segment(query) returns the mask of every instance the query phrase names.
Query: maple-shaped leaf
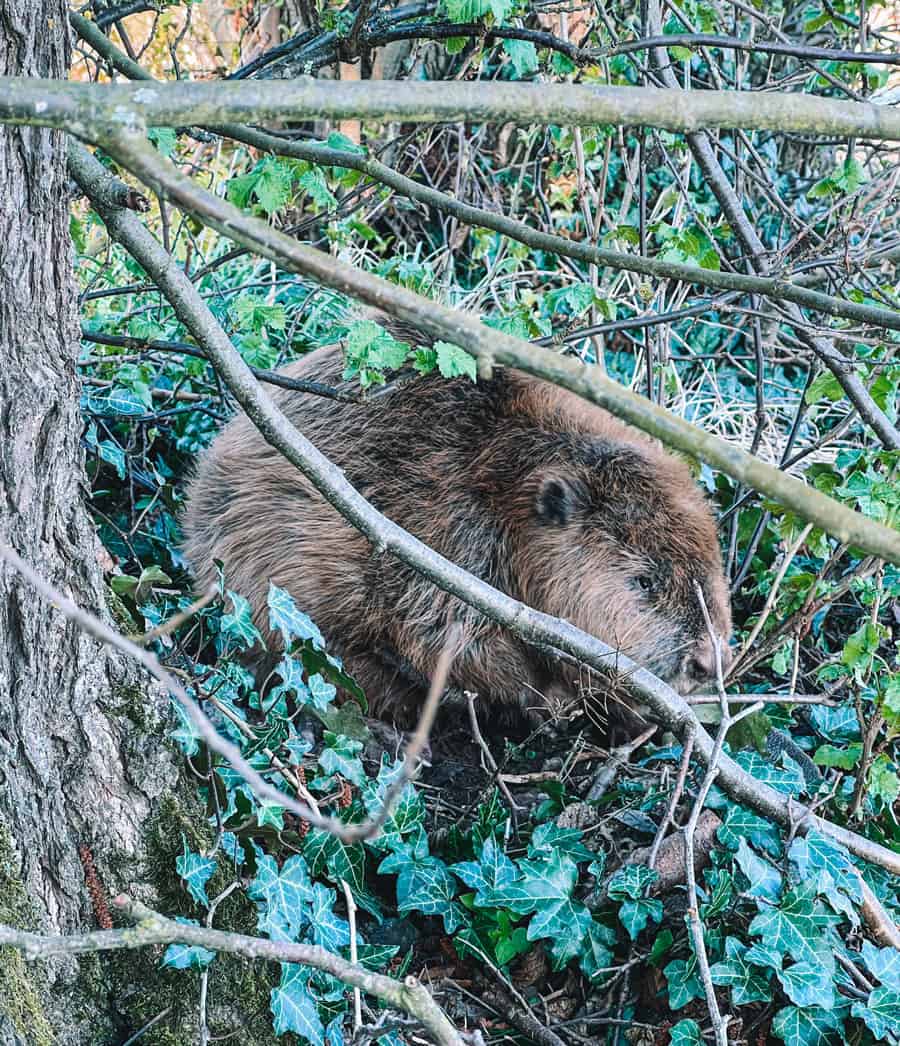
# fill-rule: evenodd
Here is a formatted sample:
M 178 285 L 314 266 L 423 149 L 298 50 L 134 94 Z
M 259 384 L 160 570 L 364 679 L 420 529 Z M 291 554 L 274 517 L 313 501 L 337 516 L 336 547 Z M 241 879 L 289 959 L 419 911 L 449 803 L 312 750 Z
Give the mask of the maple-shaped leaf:
M 270 994 L 270 1004 L 275 1034 L 280 1036 L 286 1032 L 293 1032 L 313 1046 L 325 1046 L 324 1027 L 320 1018 L 316 1003 L 308 988 L 310 973 L 309 968 L 292 964 L 282 964 L 280 984 Z
M 726 958 L 712 965 L 710 969 L 711 978 L 714 984 L 731 987 L 732 1005 L 739 1006 L 754 1002 L 771 1000 L 770 973 L 756 965 L 751 964 L 746 955 L 749 947 L 730 935 L 725 942 Z
M 269 855 L 260 855 L 257 860 L 257 875 L 249 885 L 247 893 L 251 899 L 261 902 L 262 908 L 259 919 L 259 929 L 275 940 L 294 941 L 309 919 L 309 906 L 314 896 L 306 862 L 300 854 L 288 857 L 280 871 L 274 858 Z
M 751 923 L 749 929 L 751 934 L 762 937 L 767 945 L 800 961 L 815 963 L 823 961 L 823 957 L 831 954 L 826 932 L 840 921 L 839 917 L 827 911 L 817 899 L 817 884 L 813 881 L 807 881 L 787 892 L 779 905 L 763 907 Z

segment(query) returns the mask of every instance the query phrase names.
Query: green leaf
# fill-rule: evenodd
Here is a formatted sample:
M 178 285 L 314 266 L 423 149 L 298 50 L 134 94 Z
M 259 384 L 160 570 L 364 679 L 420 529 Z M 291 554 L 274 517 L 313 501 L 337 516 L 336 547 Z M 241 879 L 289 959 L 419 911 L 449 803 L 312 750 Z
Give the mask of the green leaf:
M 451 866 L 451 871 L 461 879 L 466 885 L 480 893 L 499 890 L 516 880 L 519 874 L 515 866 L 492 837 L 488 837 L 483 844 L 480 860 L 460 863 Z
M 835 996 L 832 970 L 818 963 L 799 962 L 778 972 L 778 978 L 789 1000 L 795 1005 L 801 1008 L 820 1007 L 829 1011 L 834 1005 Z
M 779 829 L 766 819 L 741 806 L 731 804 L 728 808 L 723 823 L 717 830 L 717 835 L 721 843 L 732 850 L 737 850 L 743 838 L 772 857 L 779 857 L 782 849 Z
M 853 1004 L 851 1012 L 853 1016 L 862 1019 L 876 1038 L 884 1041 L 890 1036 L 900 1035 L 900 992 L 881 986 L 871 992 L 865 1005 L 858 1001 Z
M 467 376 L 475 383 L 477 374 L 477 364 L 475 358 L 464 350 L 448 342 L 439 341 L 434 344 L 434 350 L 437 355 L 437 365 L 442 376 L 446 378 L 452 378 L 460 376 Z
M 286 314 L 285 307 L 280 304 L 269 304 L 263 299 L 243 294 L 235 303 L 234 308 L 236 320 L 241 330 L 248 330 L 258 333 L 265 329 L 284 330 L 286 325 Z
M 622 903 L 618 915 L 633 941 L 644 930 L 649 922 L 659 923 L 663 915 L 663 908 L 661 900 L 657 899 L 641 898 L 637 900 L 627 900 Z
M 268 594 L 268 604 L 270 628 L 281 632 L 287 646 L 293 638 L 309 640 L 316 646 L 322 649 L 325 645 L 324 637 L 308 615 L 298 610 L 293 598 L 288 592 L 270 582 Z
M 835 767 L 845 770 L 853 770 L 858 764 L 862 751 L 862 744 L 856 743 L 841 749 L 830 744 L 824 744 L 819 747 L 814 754 L 813 759 L 817 766 Z
M 703 1039 L 700 1027 L 697 1022 L 691 1019 L 686 1019 L 679 1022 L 671 1028 L 670 1035 L 670 1043 L 674 1046 L 703 1046 Z
M 812 382 L 806 392 L 805 400 L 808 405 L 813 405 L 826 399 L 832 402 L 838 402 L 844 397 L 844 391 L 837 379 L 829 370 L 823 370 Z
M 842 890 L 852 900 L 858 903 L 862 900 L 860 880 L 845 847 L 815 829 L 810 829 L 805 836 L 795 838 L 788 852 L 789 859 L 796 865 L 799 880 L 815 879 L 818 883 L 820 893 L 827 895 L 835 888 Z M 823 880 L 819 877 L 824 873 L 828 878 Z
M 179 701 L 172 699 L 172 704 L 178 725 L 169 735 L 179 746 L 185 756 L 195 756 L 199 751 L 199 742 L 202 736 Z
M 337 200 L 329 188 L 326 180 L 324 171 L 319 167 L 311 166 L 298 178 L 298 184 L 310 197 L 318 208 L 329 212 L 337 209 Z
M 890 947 L 878 948 L 865 939 L 862 944 L 862 957 L 869 972 L 883 985 L 895 991 L 900 993 L 900 950 Z
M 772 1023 L 772 1031 L 789 1046 L 844 1046 L 846 1040 L 843 1036 L 843 1021 L 837 1013 L 819 1009 L 805 1010 L 790 1006 L 779 1011 Z
M 251 605 L 247 599 L 231 590 L 226 590 L 226 596 L 232 601 L 233 612 L 222 615 L 220 626 L 220 633 L 234 640 L 240 648 L 247 649 L 253 647 L 255 643 L 263 641 L 253 622 Z
M 291 855 L 279 870 L 274 858 L 265 853 L 257 858 L 257 874 L 248 887 L 247 893 L 251 900 L 262 901 L 263 907 L 259 919 L 259 929 L 275 940 L 294 941 L 309 919 L 309 906 L 314 897 L 305 859 L 300 855 Z
M 777 901 L 781 895 L 782 883 L 782 876 L 778 869 L 767 860 L 758 856 L 747 844 L 745 840 L 741 838 L 735 858 L 736 862 L 750 883 L 746 892 L 751 896 L 765 898 L 772 901 Z
M 272 990 L 270 997 L 270 1006 L 274 1021 L 274 1033 L 279 1036 L 289 1032 L 295 1033 L 312 1046 L 325 1046 L 324 1029 L 315 1001 L 308 988 L 310 973 L 309 968 L 291 964 L 281 964 L 281 979 L 278 987 Z
M 254 201 L 265 214 L 272 215 L 283 207 L 290 199 L 292 183 L 292 173 L 289 165 L 270 157 L 262 161 L 248 174 L 231 179 L 228 184 L 227 195 L 229 200 L 240 208 L 246 208 Z
M 615 931 L 596 920 L 592 920 L 583 939 L 579 965 L 582 972 L 589 980 L 594 981 L 605 976 L 601 971 L 608 969 L 613 965 L 613 949 L 616 943 L 616 935 Z
M 167 128 L 163 127 L 157 128 L 148 128 L 148 137 L 158 151 L 164 156 L 168 157 L 172 155 L 177 145 L 177 132 L 172 128 Z
M 405 343 L 398 340 L 373 320 L 362 320 L 353 324 L 349 330 L 344 345 L 344 352 L 346 365 L 343 376 L 347 381 L 358 376 L 361 384 L 364 388 L 377 383 L 384 383 L 383 371 L 399 369 L 405 363 L 411 348 Z
M 261 799 L 257 808 L 257 826 L 262 827 L 270 825 L 281 831 L 284 827 L 283 814 L 284 816 L 284 807 L 267 799 Z
M 566 954 L 572 958 L 580 952 L 581 941 L 590 928 L 591 917 L 585 905 L 571 897 L 578 874 L 575 862 L 558 851 L 553 851 L 548 858 L 539 860 L 523 860 L 519 862 L 520 878 L 483 891 L 478 895 L 475 902 L 478 907 L 505 907 L 520 915 L 534 913 L 528 927 L 528 939 L 557 938 L 564 944 Z
M 666 965 L 663 971 L 667 979 L 668 989 L 669 1005 L 672 1010 L 681 1009 L 694 999 L 704 999 L 704 991 L 697 972 L 696 958 L 692 955 L 688 960 L 674 960 Z
M 731 987 L 732 1005 L 739 1006 L 754 1002 L 771 1000 L 770 974 L 751 964 L 745 955 L 749 947 L 730 935 L 725 942 L 726 958 L 710 967 L 710 974 L 714 984 Z
M 161 965 L 177 969 L 186 969 L 191 968 L 204 969 L 215 959 L 217 953 L 198 945 L 192 946 L 180 943 L 169 944 L 164 954 Z M 201 925 L 195 920 L 175 916 L 175 922 L 185 925 Z
M 871 796 L 879 798 L 888 806 L 892 805 L 900 795 L 900 778 L 894 769 L 891 760 L 883 754 L 876 758 L 870 769 L 868 777 L 868 791 Z
M 320 754 L 318 760 L 322 772 L 327 775 L 338 774 L 359 787 L 365 785 L 366 777 L 359 756 L 362 749 L 362 743 L 342 735 L 336 735 L 326 730 L 325 735 L 326 746 Z
M 806 961 L 814 964 L 822 961 L 822 947 L 828 945 L 827 931 L 841 919 L 827 911 L 816 898 L 817 886 L 816 882 L 804 882 L 786 893 L 780 907 L 766 906 L 752 921 L 749 928 L 751 934 L 762 937 L 769 946 L 800 961 Z
M 529 857 L 544 856 L 557 849 L 579 863 L 586 861 L 594 861 L 598 855 L 581 844 L 582 831 L 572 828 L 562 828 L 552 821 L 548 821 L 540 825 L 535 829 L 529 842 L 528 853 Z
M 537 71 L 538 67 L 537 51 L 533 42 L 510 39 L 504 39 L 502 47 L 503 51 L 507 54 L 512 63 L 516 79 L 520 79 Z
M 658 880 L 659 873 L 644 865 L 638 864 L 630 864 L 622 867 L 611 878 L 608 885 L 608 894 L 611 899 L 620 900 L 628 898 L 637 899 L 641 897 L 647 887 Z
M 85 433 L 85 440 L 88 445 L 95 448 L 100 458 L 113 466 L 119 478 L 124 481 L 127 473 L 125 452 L 118 444 L 109 440 L 99 440 L 97 433 L 97 427 L 95 422 L 91 422 Z
M 198 902 L 208 907 L 210 902 L 206 892 L 206 884 L 215 872 L 218 864 L 215 859 L 190 851 L 186 837 L 183 836 L 183 853 L 176 860 L 176 869 L 191 896 Z
M 141 416 L 147 412 L 147 407 L 139 395 L 130 390 L 121 388 L 110 388 L 82 394 L 81 401 L 82 409 L 85 413 L 108 417 L 125 416 Z

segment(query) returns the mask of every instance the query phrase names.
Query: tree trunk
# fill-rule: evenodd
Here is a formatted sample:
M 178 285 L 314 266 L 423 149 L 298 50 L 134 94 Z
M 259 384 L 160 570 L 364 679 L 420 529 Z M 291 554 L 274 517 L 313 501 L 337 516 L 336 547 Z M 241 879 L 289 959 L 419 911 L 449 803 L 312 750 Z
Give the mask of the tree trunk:
M 80 847 L 89 847 L 105 887 L 129 887 L 154 795 L 175 777 L 172 760 L 160 742 L 139 738 L 128 709 L 164 738 L 165 697 L 148 689 L 112 651 L 102 649 L 37 597 L 9 568 L 0 568 L 0 920 L 50 932 L 71 932 L 97 927 L 85 883 Z M 84 481 L 77 376 L 77 304 L 71 262 L 64 135 L 36 128 L 1 128 L 0 139 L 0 538 L 82 606 L 105 614 L 99 546 L 83 500 Z M 83 979 L 73 961 L 35 968 L 7 949 L 0 957 L 0 1043 L 112 1043 L 108 1020 L 86 1001 Z M 65 0 L 0 0 L 0 74 L 65 78 L 70 60 Z

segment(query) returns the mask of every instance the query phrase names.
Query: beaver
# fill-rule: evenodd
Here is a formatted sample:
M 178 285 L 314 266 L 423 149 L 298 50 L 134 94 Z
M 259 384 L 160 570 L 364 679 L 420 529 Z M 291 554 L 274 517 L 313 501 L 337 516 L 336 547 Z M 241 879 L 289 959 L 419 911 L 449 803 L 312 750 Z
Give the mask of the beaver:
M 714 676 L 714 648 L 693 586 L 700 583 L 713 625 L 726 644 L 731 632 L 730 606 L 713 515 L 688 466 L 645 435 L 566 390 L 512 369 L 496 369 L 488 380 L 424 375 L 358 405 L 279 388 L 272 394 L 281 409 L 375 507 L 450 560 L 520 601 L 570 622 L 623 652 L 683 692 Z M 414 720 L 452 621 L 465 637 L 450 673 L 450 688 L 478 693 L 481 703 L 550 711 L 581 694 L 586 674 L 571 662 L 534 647 L 444 592 L 397 558 L 378 552 L 325 501 L 308 480 L 263 439 L 246 416 L 233 418 L 201 457 L 187 489 L 183 549 L 198 581 L 207 586 L 215 577 L 214 559 L 223 561 L 227 585 L 250 600 L 257 628 L 268 634 L 267 595 L 270 581 L 286 590 L 318 626 L 366 694 L 373 714 L 402 724 Z M 349 393 L 340 346 L 328 346 L 284 367 L 284 375 L 320 381 Z

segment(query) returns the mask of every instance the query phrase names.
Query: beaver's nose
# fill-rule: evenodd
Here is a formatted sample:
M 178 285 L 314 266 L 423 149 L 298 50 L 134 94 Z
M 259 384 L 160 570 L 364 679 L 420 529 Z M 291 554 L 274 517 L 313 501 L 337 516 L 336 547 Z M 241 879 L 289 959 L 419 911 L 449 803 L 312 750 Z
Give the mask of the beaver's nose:
M 703 683 L 716 678 L 716 659 L 715 650 L 712 640 L 707 636 L 698 643 L 687 659 L 686 670 L 689 677 L 697 683 Z M 723 674 L 725 674 L 732 660 L 732 654 L 730 649 L 725 643 L 720 641 L 722 668 Z

